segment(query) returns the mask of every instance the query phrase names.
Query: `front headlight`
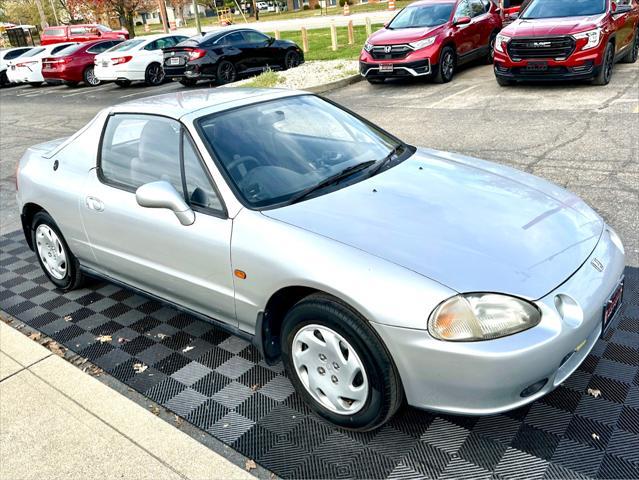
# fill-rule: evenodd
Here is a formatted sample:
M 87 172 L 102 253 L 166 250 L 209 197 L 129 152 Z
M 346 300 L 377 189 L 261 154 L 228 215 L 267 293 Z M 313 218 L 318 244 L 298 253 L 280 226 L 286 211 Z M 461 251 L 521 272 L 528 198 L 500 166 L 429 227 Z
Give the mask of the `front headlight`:
M 370 44 L 367 40 L 364 45 L 364 49 L 368 52 L 369 52 L 373 49 L 374 45 Z
M 535 326 L 541 321 L 541 314 L 538 308 L 531 303 L 511 296 L 489 293 L 472 293 L 453 297 L 440 304 L 432 313 L 428 322 L 429 333 L 435 338 L 440 340 L 462 342 L 489 340 L 499 338 L 526 330 Z
M 409 44 L 410 47 L 414 50 L 419 50 L 427 47 L 433 45 L 436 39 L 436 35 L 416 42 L 410 43 Z
M 597 28 L 597 29 L 592 30 L 573 35 L 573 37 L 577 40 L 583 39 L 587 39 L 587 43 L 582 47 L 582 50 L 586 50 L 594 48 L 598 46 L 600 42 L 601 38 L 601 29 Z
M 501 34 L 498 34 L 495 40 L 495 49 L 500 52 L 504 53 L 504 51 L 503 44 L 508 43 L 511 39 L 511 38 L 500 33 Z

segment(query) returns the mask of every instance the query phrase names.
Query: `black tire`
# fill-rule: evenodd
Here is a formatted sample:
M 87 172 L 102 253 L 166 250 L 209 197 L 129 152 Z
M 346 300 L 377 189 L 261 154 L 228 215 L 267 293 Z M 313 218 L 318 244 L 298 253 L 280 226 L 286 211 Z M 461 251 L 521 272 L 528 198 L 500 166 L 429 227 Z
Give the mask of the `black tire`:
M 94 68 L 93 66 L 89 66 L 84 70 L 83 75 L 83 79 L 84 83 L 88 86 L 93 87 L 100 85 L 101 81 L 95 76 L 94 72 Z
M 192 87 L 196 85 L 197 81 L 196 79 L 191 79 L 185 78 L 181 80 L 180 79 L 179 83 L 186 87 Z
M 162 67 L 159 63 L 152 63 L 146 68 L 145 75 L 145 83 L 150 86 L 157 86 L 162 84 L 165 77 L 165 73 Z
M 67 81 L 66 80 L 65 85 L 70 88 L 75 88 L 79 86 L 78 82 L 72 81 Z
M 79 267 L 79 263 L 77 259 L 73 254 L 56 224 L 52 218 L 48 213 L 42 211 L 35 214 L 31 226 L 31 237 L 36 256 L 43 271 L 52 283 L 64 291 L 69 291 L 81 287 L 84 282 L 84 277 Z M 55 232 L 60 241 L 61 246 L 64 251 L 66 260 L 66 273 L 64 277 L 60 279 L 53 277 L 44 265 L 38 250 L 38 241 L 36 233 L 37 229 L 40 225 L 45 225 Z
M 284 63 L 283 68 L 286 70 L 299 66 L 301 57 L 297 51 L 291 49 L 286 52 L 284 59 Z
M 604 58 L 599 72 L 596 77 L 593 78 L 592 83 L 593 85 L 602 86 L 608 85 L 612 76 L 612 72 L 614 65 L 614 46 L 611 41 L 606 47 L 604 54 Z
M 495 43 L 497 36 L 497 32 L 493 32 L 491 35 L 489 42 L 489 50 L 485 60 L 485 63 L 491 65 L 494 63 L 494 51 Z
M 619 61 L 622 63 L 635 63 L 639 57 L 639 28 L 635 33 L 632 45 L 630 51 Z
M 41 86 L 43 82 L 29 82 L 29 85 L 32 87 L 36 88 Z
M 366 78 L 367 81 L 371 84 L 383 84 L 385 81 L 385 79 L 383 78 Z
M 234 82 L 237 78 L 237 71 L 235 65 L 231 62 L 227 60 L 221 60 L 217 66 L 216 71 L 216 83 L 219 85 L 223 85 Z
M 507 79 L 500 77 L 496 76 L 496 80 L 499 86 L 504 87 L 506 87 L 514 85 L 515 82 L 513 80 Z
M 400 378 L 392 359 L 383 343 L 363 318 L 342 302 L 327 295 L 315 294 L 302 300 L 289 310 L 285 317 L 281 332 L 282 348 L 282 359 L 289 376 L 298 393 L 302 396 L 316 414 L 326 420 L 343 428 L 358 431 L 373 430 L 388 421 L 401 405 L 404 397 Z M 295 335 L 302 328 L 312 324 L 320 325 L 331 329 L 345 339 L 352 347 L 361 361 L 368 380 L 368 395 L 363 405 L 358 411 L 347 414 L 334 413 L 313 397 L 302 383 L 295 368 L 291 354 Z M 325 358 L 321 361 L 331 362 Z M 336 370 L 332 372 L 338 374 Z
M 129 80 L 117 80 L 114 82 L 117 86 L 122 87 L 127 87 L 131 85 L 131 81 Z
M 454 49 L 450 46 L 445 46 L 442 50 L 435 74 L 434 79 L 435 83 L 448 83 L 453 79 L 456 65 L 456 57 Z
M 8 78 L 6 72 L 7 71 L 4 71 L 0 73 L 0 86 L 4 86 L 9 84 Z

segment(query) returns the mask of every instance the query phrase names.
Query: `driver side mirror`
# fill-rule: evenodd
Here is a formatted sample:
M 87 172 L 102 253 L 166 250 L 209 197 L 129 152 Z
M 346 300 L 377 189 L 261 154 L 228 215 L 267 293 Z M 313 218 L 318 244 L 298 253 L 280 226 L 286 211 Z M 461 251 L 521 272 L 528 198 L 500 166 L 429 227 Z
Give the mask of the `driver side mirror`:
M 470 24 L 471 22 L 471 18 L 466 16 L 458 18 L 454 21 L 454 25 L 463 25 Z
M 391 22 L 385 22 L 383 25 L 384 28 L 388 28 L 388 27 L 390 23 Z
M 516 12 L 509 15 L 509 19 L 514 21 L 515 20 L 519 18 L 519 12 Z
M 194 224 L 195 218 L 195 214 L 191 208 L 185 202 L 183 196 L 179 194 L 169 182 L 163 180 L 145 184 L 139 187 L 136 191 L 136 201 L 141 207 L 152 208 L 161 208 L 168 209 L 174 212 L 181 224 L 186 226 Z

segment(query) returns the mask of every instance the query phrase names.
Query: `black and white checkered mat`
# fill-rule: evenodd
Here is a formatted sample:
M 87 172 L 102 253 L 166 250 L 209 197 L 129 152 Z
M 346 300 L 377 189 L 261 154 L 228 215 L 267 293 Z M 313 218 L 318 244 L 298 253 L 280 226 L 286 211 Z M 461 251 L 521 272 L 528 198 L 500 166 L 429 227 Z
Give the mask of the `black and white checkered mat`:
M 556 391 L 530 406 L 499 416 L 474 418 L 435 415 L 404 407 L 390 423 L 377 431 L 363 434 L 341 431 L 316 418 L 304 405 L 279 365 L 271 367 L 264 363 L 253 346 L 206 323 L 118 287 L 103 282 L 66 294 L 56 291 L 42 273 L 34 255 L 27 247 L 20 233 L 0 238 L 0 308 L 106 370 L 111 375 L 284 478 L 387 478 L 391 479 L 442 478 L 639 478 L 639 269 L 627 268 L 627 291 L 623 311 L 580 368 Z M 602 392 L 596 398 L 587 390 Z

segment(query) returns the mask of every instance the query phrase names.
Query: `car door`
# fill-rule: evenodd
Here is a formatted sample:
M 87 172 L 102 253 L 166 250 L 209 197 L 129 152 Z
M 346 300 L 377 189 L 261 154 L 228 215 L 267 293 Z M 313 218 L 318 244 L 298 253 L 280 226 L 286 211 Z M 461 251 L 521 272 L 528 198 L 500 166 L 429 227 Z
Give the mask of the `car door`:
M 617 32 L 617 41 L 616 46 L 617 54 L 623 50 L 627 49 L 633 40 L 635 18 L 633 18 L 632 11 L 621 14 L 617 14 L 613 13 L 613 21 L 615 25 L 615 29 Z M 620 0 L 614 1 L 612 2 L 618 6 L 632 6 L 631 0 Z
M 179 122 L 160 116 L 122 113 L 110 116 L 103 134 L 97 167 L 88 172 L 87 185 L 80 209 L 94 259 L 94 268 L 104 274 L 185 307 L 236 326 L 230 251 L 232 220 L 228 219 L 215 187 L 206 173 L 198 153 Z M 161 180 L 169 182 L 193 209 L 195 220 L 190 226 L 182 225 L 173 211 L 163 208 L 144 208 L 137 203 L 135 190 L 143 184 Z
M 269 37 L 260 32 L 248 30 L 244 30 L 242 33 L 245 43 L 245 56 L 247 64 L 252 69 L 264 69 L 270 65 L 277 65 L 282 62 L 277 56 L 275 50 L 272 46 L 272 41 Z
M 454 39 L 457 47 L 457 55 L 462 58 L 470 53 L 473 47 L 474 28 L 472 22 L 468 24 L 455 25 Z M 464 17 L 472 18 L 472 12 L 469 0 L 461 0 L 458 5 L 454 17 L 454 22 Z
M 244 38 L 241 32 L 237 31 L 238 32 L 231 32 L 220 39 L 215 45 L 216 47 L 219 45 L 223 47 L 223 58 L 234 63 L 238 72 L 244 71 L 250 67 L 248 63 L 246 54 L 248 50 L 246 47 Z

